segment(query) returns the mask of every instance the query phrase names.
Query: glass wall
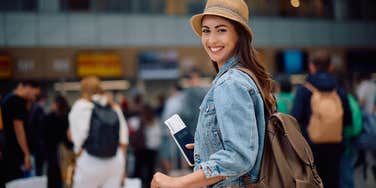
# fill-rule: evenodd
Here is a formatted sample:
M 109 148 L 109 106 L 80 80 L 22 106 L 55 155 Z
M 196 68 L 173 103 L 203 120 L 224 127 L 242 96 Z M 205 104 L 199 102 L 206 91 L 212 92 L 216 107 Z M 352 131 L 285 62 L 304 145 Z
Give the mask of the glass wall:
M 12 12 L 16 11 L 27 12 L 78 12 L 101 13 L 141 14 L 162 15 L 175 15 L 188 16 L 202 11 L 205 5 L 206 0 L 0 0 L 0 11 L 5 11 Z M 304 18 L 334 19 L 337 20 L 355 20 L 376 21 L 376 0 L 360 0 L 356 1 L 348 0 L 245 0 L 249 6 L 251 16 L 260 17 L 281 17 Z

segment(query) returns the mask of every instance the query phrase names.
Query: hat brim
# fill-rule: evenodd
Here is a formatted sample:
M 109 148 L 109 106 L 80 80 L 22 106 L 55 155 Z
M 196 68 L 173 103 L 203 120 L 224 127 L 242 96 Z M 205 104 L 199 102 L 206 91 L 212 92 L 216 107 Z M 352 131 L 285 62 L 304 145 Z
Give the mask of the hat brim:
M 239 18 L 230 14 L 224 14 L 224 12 L 222 11 L 218 11 L 212 10 L 204 13 L 198 14 L 195 15 L 191 17 L 190 22 L 191 26 L 193 30 L 197 36 L 201 37 L 202 33 L 202 20 L 204 16 L 209 15 L 219 16 L 222 17 L 235 21 L 239 23 L 245 28 L 249 35 L 252 40 L 253 36 L 253 32 L 247 23 L 240 21 L 239 22 Z

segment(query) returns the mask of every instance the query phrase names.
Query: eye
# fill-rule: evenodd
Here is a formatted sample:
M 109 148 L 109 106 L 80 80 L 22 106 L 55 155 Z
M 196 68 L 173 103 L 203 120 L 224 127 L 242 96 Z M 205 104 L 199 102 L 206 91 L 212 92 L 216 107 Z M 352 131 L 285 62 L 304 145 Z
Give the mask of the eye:
M 219 30 L 218 28 L 218 32 L 222 33 L 228 31 L 224 28 L 220 28 Z
M 202 33 L 209 33 L 211 31 L 209 29 L 205 28 L 203 28 L 202 31 Z

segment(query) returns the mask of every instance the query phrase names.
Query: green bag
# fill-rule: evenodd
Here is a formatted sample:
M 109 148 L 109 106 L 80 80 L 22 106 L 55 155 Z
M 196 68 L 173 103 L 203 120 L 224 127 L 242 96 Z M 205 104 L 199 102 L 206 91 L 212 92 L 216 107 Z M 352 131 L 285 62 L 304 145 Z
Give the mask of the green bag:
M 355 137 L 359 136 L 362 130 L 362 113 L 359 105 L 355 97 L 350 94 L 347 95 L 347 96 L 349 104 L 352 114 L 352 123 L 353 124 L 344 126 L 343 130 L 343 134 L 345 139 L 355 138 Z

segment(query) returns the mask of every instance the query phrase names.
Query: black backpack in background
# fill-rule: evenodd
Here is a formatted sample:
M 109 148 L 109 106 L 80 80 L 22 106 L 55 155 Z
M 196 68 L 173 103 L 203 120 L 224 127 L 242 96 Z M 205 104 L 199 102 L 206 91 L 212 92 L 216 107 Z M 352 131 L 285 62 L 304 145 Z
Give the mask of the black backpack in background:
M 91 117 L 90 122 L 90 126 L 89 133 L 84 145 L 85 150 L 91 155 L 102 158 L 106 158 L 115 156 L 119 145 L 119 136 L 120 122 L 117 114 L 110 105 L 102 106 L 94 102 L 94 106 Z

